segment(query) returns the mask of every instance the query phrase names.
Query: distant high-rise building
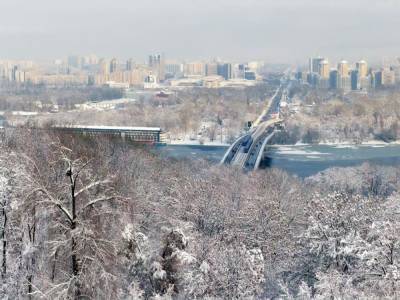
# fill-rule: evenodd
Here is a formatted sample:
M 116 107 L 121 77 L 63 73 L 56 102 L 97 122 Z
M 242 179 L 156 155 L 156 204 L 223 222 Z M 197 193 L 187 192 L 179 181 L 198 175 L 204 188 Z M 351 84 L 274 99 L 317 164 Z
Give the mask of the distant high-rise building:
M 391 86 L 395 84 L 395 72 L 388 68 L 384 68 L 379 71 L 373 72 L 372 81 L 373 86 L 376 88 L 386 87 Z
M 361 77 L 359 78 L 360 84 L 360 89 L 363 90 L 368 90 L 372 87 L 371 84 L 371 75 L 366 76 L 368 77 Z
M 374 88 L 380 87 L 381 85 L 382 80 L 381 79 L 381 74 L 377 74 L 380 72 L 376 71 L 372 71 L 370 75 L 371 76 L 370 80 L 371 78 L 370 84 L 371 82 L 371 87 Z M 378 77 L 380 76 L 380 78 L 376 78 Z
M 108 60 L 103 59 L 100 59 L 99 63 L 100 71 L 102 75 L 108 75 L 110 72 L 110 64 L 106 61 Z
M 360 88 L 360 81 L 359 70 L 352 70 L 351 73 L 350 78 L 351 76 L 351 89 L 354 90 L 359 90 Z
M 368 66 L 366 61 L 363 60 L 356 63 L 356 68 L 358 72 L 358 74 L 360 78 L 364 78 L 368 76 Z
M 317 82 L 316 87 L 320 89 L 329 89 L 330 85 L 329 77 L 327 78 L 320 77 L 318 74 L 317 78 Z
M 117 62 L 116 58 L 113 58 L 110 62 L 110 68 L 109 66 L 110 73 L 113 73 L 117 71 Z
M 161 55 L 149 55 L 148 64 L 148 65 L 150 68 L 157 67 L 160 63 L 161 59 Z
M 133 59 L 128 59 L 126 63 L 126 70 L 128 71 L 132 71 L 134 67 L 135 63 L 134 63 Z
M 205 64 L 201 62 L 193 62 L 185 64 L 184 68 L 184 72 L 186 76 L 203 76 L 207 73 L 206 72 Z
M 256 73 L 254 71 L 246 70 L 244 74 L 244 79 L 247 80 L 256 80 Z
M 206 76 L 211 76 L 218 75 L 218 64 L 216 63 L 207 63 L 205 67 L 206 67 Z
M 158 80 L 162 82 L 163 81 L 165 80 L 165 59 L 164 55 L 163 55 L 157 54 L 159 55 L 149 55 L 149 58 L 148 65 L 151 69 L 153 73 L 157 75 Z
M 233 77 L 236 78 L 244 79 L 245 75 L 245 70 L 246 68 L 244 64 L 235 64 L 234 66 L 233 73 Z
M 343 60 L 340 63 L 339 61 L 338 68 L 339 76 L 343 77 L 341 78 L 348 77 L 349 77 L 349 63 L 347 61 Z
M 319 75 L 316 73 L 308 73 L 307 76 L 307 81 L 311 86 L 316 87 L 318 84 L 318 79 Z
M 325 60 L 325 58 L 319 57 L 315 58 L 310 58 L 309 63 L 309 72 L 312 73 L 319 73 L 319 71 L 320 63 Z
M 166 73 L 166 77 L 170 78 L 177 77 L 177 76 L 180 77 L 183 75 L 183 68 L 182 64 L 175 62 L 171 62 L 173 61 L 166 63 L 165 68 Z
M 386 68 L 382 70 L 382 85 L 385 86 L 391 86 L 395 84 L 395 73 L 392 69 L 388 68 Z
M 226 80 L 228 80 L 232 78 L 232 65 L 229 63 L 224 63 L 222 64 L 218 64 L 218 72 L 217 72 L 219 76 L 221 76 Z
M 15 65 L 12 69 L 11 71 L 10 78 L 8 78 L 12 81 L 17 82 L 21 82 L 19 83 L 25 82 L 25 72 L 19 69 L 19 67 Z
M 347 92 L 351 90 L 351 77 L 349 76 L 341 76 L 338 70 L 338 89 L 343 90 L 345 92 Z
M 330 78 L 329 77 L 330 68 L 329 67 L 329 62 L 326 60 L 324 60 L 319 63 L 319 67 L 318 74 L 319 74 L 321 78 L 326 79 Z
M 338 72 L 337 70 L 334 70 L 330 71 L 329 81 L 329 85 L 330 89 L 338 89 Z
M 319 67 L 317 79 L 317 87 L 321 89 L 328 89 L 329 87 L 329 71 L 330 73 L 329 62 L 326 60 L 324 60 L 320 62 Z
M 400 64 L 392 66 L 392 70 L 394 71 L 396 83 L 400 83 Z

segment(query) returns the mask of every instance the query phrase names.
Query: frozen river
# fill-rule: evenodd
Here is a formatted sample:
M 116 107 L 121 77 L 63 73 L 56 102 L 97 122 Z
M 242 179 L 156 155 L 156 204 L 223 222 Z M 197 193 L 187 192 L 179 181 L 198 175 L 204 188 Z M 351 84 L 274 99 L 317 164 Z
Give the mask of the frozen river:
M 370 162 L 383 165 L 400 165 L 400 145 L 390 145 L 378 144 L 376 145 L 304 145 L 282 146 L 270 146 L 268 153 L 268 158 L 263 165 L 265 167 L 276 167 L 301 177 L 306 177 L 317 173 L 331 167 L 343 167 L 360 165 L 365 162 Z M 163 157 L 170 157 L 178 159 L 205 159 L 216 163 L 220 161 L 228 147 L 218 146 L 205 146 L 197 145 L 193 146 L 181 145 L 169 145 L 157 148 Z

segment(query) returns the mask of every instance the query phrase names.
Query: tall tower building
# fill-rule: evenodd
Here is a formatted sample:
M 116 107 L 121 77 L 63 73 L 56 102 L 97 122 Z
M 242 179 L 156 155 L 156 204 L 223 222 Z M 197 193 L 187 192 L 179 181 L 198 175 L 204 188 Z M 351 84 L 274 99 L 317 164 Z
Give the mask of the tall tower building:
M 352 70 L 350 74 L 351 80 L 351 89 L 354 90 L 359 90 L 360 88 L 360 75 L 358 70 L 356 69 L 357 70 Z
M 351 81 L 349 64 L 347 61 L 343 60 L 338 64 L 338 89 L 340 89 L 347 92 L 351 90 Z
M 191 62 L 186 64 L 185 63 L 184 70 L 185 76 L 204 76 L 206 73 L 206 67 L 204 63 L 202 62 Z
M 159 68 L 158 77 L 160 81 L 164 81 L 165 79 L 165 56 L 163 53 L 160 57 L 160 63 Z
M 218 75 L 224 77 L 225 80 L 228 80 L 232 78 L 232 65 L 229 63 L 225 63 L 223 64 L 218 64 Z
M 113 73 L 117 71 L 117 62 L 116 58 L 113 58 L 110 62 L 110 73 Z
M 135 64 L 133 60 L 134 59 L 129 59 L 128 61 L 127 59 L 126 66 L 126 70 L 128 71 L 132 71 L 134 67 L 134 63 Z
M 338 68 L 339 76 L 344 77 L 349 77 L 349 63 L 347 61 L 343 60 L 340 63 L 339 61 Z
M 206 75 L 209 76 L 218 75 L 218 67 L 217 63 L 207 63 L 205 67 L 206 67 Z
M 338 71 L 336 70 L 332 70 L 331 72 L 330 70 L 329 85 L 330 89 L 334 89 L 334 90 L 338 88 Z
M 309 72 L 312 73 L 319 73 L 319 71 L 320 63 L 325 60 L 325 58 L 319 57 L 315 58 L 310 58 L 309 61 Z
M 388 68 L 386 68 L 382 70 L 382 85 L 387 86 L 391 86 L 395 84 L 395 73 L 392 69 Z
M 329 62 L 326 60 L 324 60 L 319 63 L 319 68 L 318 72 L 321 78 L 326 79 L 330 78 L 329 77 L 330 70 L 329 66 Z
M 165 79 L 165 59 L 164 55 L 157 54 L 159 55 L 150 55 L 149 58 L 148 64 L 151 69 L 157 76 L 157 77 L 160 81 L 164 81 Z
M 104 75 L 108 75 L 110 72 L 110 64 L 106 61 L 108 60 L 102 59 L 100 59 L 99 64 L 101 73 Z
M 358 72 L 358 74 L 360 78 L 364 78 L 368 76 L 368 66 L 366 61 L 363 60 L 356 63 L 356 68 Z
M 182 66 L 180 63 L 171 61 L 168 63 L 166 63 L 165 67 L 166 75 L 167 73 L 169 77 L 173 77 L 181 74 L 183 70 L 182 71 Z

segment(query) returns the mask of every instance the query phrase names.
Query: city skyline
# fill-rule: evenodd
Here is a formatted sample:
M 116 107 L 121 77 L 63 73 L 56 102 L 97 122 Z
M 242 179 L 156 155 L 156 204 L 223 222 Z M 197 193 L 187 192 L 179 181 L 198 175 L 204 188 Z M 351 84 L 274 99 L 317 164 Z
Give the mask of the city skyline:
M 0 39 L 6 41 L 0 50 L 0 56 L 9 59 L 28 59 L 41 60 L 49 58 L 55 59 L 69 54 L 96 53 L 101 57 L 110 57 L 115 56 L 145 60 L 148 52 L 166 52 L 170 58 L 184 57 L 190 60 L 202 59 L 219 55 L 228 60 L 263 60 L 273 63 L 298 63 L 311 54 L 323 54 L 337 60 L 343 57 L 354 60 L 360 57 L 373 62 L 380 61 L 382 56 L 396 56 L 400 44 L 395 37 L 395 33 L 392 29 L 398 24 L 397 17 L 400 11 L 400 5 L 394 1 L 353 0 L 349 1 L 318 1 L 312 0 L 302 1 L 301 5 L 292 1 L 226 1 L 186 1 L 180 0 L 162 1 L 158 0 L 146 1 L 137 1 L 117 0 L 112 3 L 103 0 L 92 3 L 73 1 L 58 1 L 40 0 L 30 4 L 23 0 L 5 1 L 0 4 L 0 9 L 5 13 L 0 22 Z
M 379 58 L 372 60 L 360 55 L 356 55 L 349 57 L 338 55 L 334 56 L 320 55 L 309 55 L 303 57 L 296 62 L 284 61 L 280 62 L 268 61 L 254 57 L 245 60 L 235 59 L 227 59 L 226 57 L 219 55 L 194 59 L 186 57 L 175 57 L 171 58 L 162 51 L 153 51 L 146 54 L 142 57 L 138 57 L 133 56 L 127 57 L 121 57 L 114 55 L 106 56 L 102 56 L 95 53 L 75 53 L 65 54 L 55 58 L 51 57 L 40 59 L 34 59 L 27 57 L 16 58 L 0 57 L 0 63 L 22 64 L 33 64 L 39 66 L 66 65 L 72 65 L 69 60 L 80 60 L 82 65 L 87 64 L 92 65 L 97 64 L 101 61 L 110 61 L 114 60 L 120 65 L 126 65 L 127 63 L 141 65 L 147 65 L 149 62 L 149 55 L 151 53 L 163 56 L 166 64 L 180 64 L 201 63 L 205 64 L 210 63 L 223 63 L 228 62 L 234 64 L 261 63 L 264 65 L 279 66 L 277 65 L 294 67 L 305 69 L 309 68 L 309 58 L 319 58 L 328 62 L 330 69 L 342 61 L 346 61 L 351 65 L 355 66 L 359 61 L 368 61 L 369 67 L 382 68 L 400 64 L 400 56 L 394 56 L 384 55 Z

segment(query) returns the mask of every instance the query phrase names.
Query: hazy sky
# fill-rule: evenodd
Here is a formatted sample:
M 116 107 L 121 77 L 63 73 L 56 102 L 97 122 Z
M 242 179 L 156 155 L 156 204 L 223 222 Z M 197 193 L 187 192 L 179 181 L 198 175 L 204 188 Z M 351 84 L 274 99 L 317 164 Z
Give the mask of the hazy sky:
M 125 58 L 132 57 L 138 60 L 145 60 L 149 52 L 164 52 L 168 58 L 181 58 L 194 59 L 216 57 L 237 60 L 262 59 L 272 62 L 303 62 L 308 56 L 319 54 L 327 56 L 333 60 L 342 58 L 353 59 L 361 58 L 378 59 L 383 56 L 392 57 L 400 54 L 400 41 L 398 32 L 400 24 L 400 0 L 195 0 L 8 0 L 0 0 L 0 58 L 22 58 L 39 59 L 64 57 L 70 54 L 84 54 L 95 53 L 100 56 Z

